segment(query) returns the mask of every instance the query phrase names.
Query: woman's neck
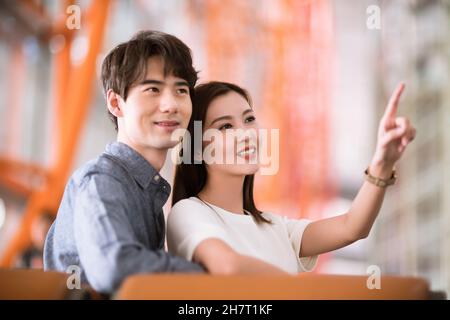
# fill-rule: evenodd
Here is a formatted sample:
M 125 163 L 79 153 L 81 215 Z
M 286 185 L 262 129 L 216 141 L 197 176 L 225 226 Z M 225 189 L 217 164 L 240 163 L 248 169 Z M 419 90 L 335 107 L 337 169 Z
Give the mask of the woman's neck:
M 228 211 L 239 214 L 243 214 L 243 185 L 245 176 L 234 176 L 208 172 L 208 177 L 204 188 L 200 191 L 198 195 L 202 200 Z

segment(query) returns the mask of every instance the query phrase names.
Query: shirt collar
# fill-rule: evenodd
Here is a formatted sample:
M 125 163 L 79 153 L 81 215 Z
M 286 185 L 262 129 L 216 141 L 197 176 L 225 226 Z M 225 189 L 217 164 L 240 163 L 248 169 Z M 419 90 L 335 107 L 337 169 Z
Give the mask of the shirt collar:
M 166 181 L 160 175 L 158 171 L 141 155 L 131 147 L 124 143 L 115 141 L 108 144 L 106 147 L 105 153 L 106 153 L 118 159 L 125 167 L 131 174 L 140 186 L 145 189 L 149 186 L 150 183 L 158 185 L 163 181 Z

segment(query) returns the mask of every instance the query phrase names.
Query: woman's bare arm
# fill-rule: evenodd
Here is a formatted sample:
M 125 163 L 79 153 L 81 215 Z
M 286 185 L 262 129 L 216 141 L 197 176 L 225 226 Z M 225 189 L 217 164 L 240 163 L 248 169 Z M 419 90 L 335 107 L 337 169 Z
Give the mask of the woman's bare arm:
M 300 257 L 311 256 L 335 250 L 346 246 L 356 241 L 367 237 L 378 214 L 381 207 L 385 192 L 385 189 L 373 185 L 368 182 L 364 182 L 355 199 L 349 212 L 339 216 L 312 222 L 305 229 L 301 245 Z M 379 171 L 371 168 L 370 171 L 374 176 Z
M 353 202 L 349 212 L 339 216 L 310 223 L 306 228 L 303 235 L 300 252 L 300 257 L 316 255 L 341 248 L 368 236 L 382 205 L 386 189 L 372 184 L 366 181 L 362 186 Z M 415 130 L 406 118 L 396 116 L 398 104 L 404 85 L 400 84 L 392 96 L 381 121 L 379 126 L 376 152 L 369 168 L 369 174 L 386 180 L 391 176 L 394 165 L 400 158 L 406 147 L 415 138 Z
M 255 258 L 239 254 L 224 242 L 219 239 L 211 238 L 203 241 L 198 245 L 194 252 L 193 261 L 201 264 L 209 273 L 214 274 L 230 275 L 235 274 L 273 274 L 286 275 L 287 273 L 272 265 Z

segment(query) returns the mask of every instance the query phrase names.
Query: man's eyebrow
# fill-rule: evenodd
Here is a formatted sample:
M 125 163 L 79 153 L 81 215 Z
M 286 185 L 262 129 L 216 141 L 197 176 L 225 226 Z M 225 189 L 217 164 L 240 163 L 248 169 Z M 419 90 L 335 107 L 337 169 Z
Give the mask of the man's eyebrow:
M 139 85 L 152 84 L 156 84 L 160 85 L 164 84 L 164 82 L 159 80 L 147 79 L 145 79 L 139 83 Z
M 189 85 L 187 81 L 181 80 L 183 81 L 177 81 L 175 82 L 175 86 L 188 86 L 189 88 Z
M 224 120 L 228 120 L 232 119 L 232 116 L 228 115 L 224 115 L 226 116 L 222 116 L 217 118 L 213 121 L 211 122 L 210 126 L 219 121 Z M 253 111 L 254 110 L 250 108 L 250 109 L 245 110 L 242 114 L 242 116 L 243 116 L 248 113 Z
M 158 85 L 164 85 L 165 83 L 164 81 L 151 79 L 146 79 L 142 81 L 138 84 L 141 85 L 155 84 Z M 186 81 L 177 81 L 173 84 L 176 86 L 189 86 L 188 82 Z

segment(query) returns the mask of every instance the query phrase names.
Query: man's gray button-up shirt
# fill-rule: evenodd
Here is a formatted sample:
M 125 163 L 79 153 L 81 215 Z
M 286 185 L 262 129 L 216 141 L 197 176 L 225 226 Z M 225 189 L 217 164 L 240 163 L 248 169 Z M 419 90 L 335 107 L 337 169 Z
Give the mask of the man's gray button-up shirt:
M 203 271 L 200 266 L 171 255 L 164 250 L 165 234 L 165 222 L 162 208 L 169 196 L 171 188 L 167 181 L 137 152 L 125 144 L 118 142 L 114 142 L 107 145 L 105 152 L 96 159 L 89 162 L 75 172 L 66 186 L 56 219 L 51 227 L 47 236 L 44 251 L 44 270 L 57 270 L 65 273 L 71 265 L 81 271 L 81 281 L 89 284 L 96 290 L 103 293 L 112 293 L 127 276 L 138 273 Z

